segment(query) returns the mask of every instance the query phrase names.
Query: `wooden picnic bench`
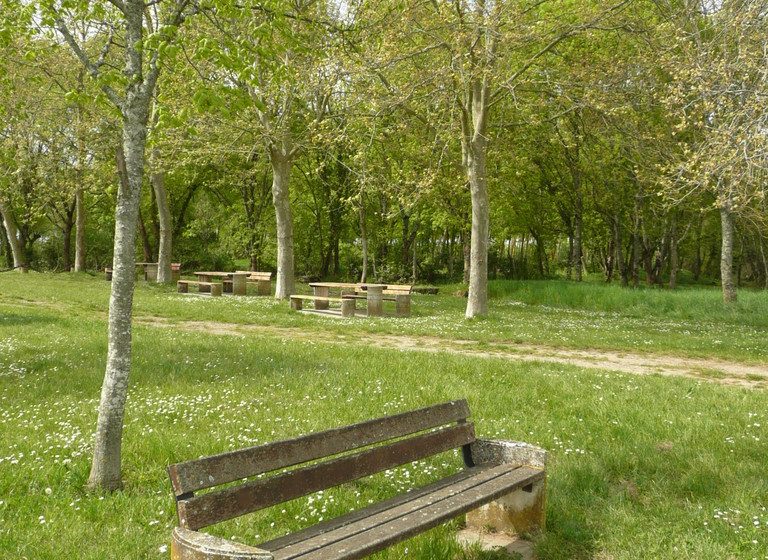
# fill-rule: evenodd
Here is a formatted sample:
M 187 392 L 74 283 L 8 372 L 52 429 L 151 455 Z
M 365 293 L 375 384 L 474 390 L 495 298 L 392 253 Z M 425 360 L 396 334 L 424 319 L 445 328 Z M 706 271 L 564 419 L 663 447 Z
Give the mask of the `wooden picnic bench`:
M 546 451 L 524 443 L 476 439 L 465 399 L 298 437 L 171 465 L 168 470 L 176 500 L 179 525 L 172 533 L 172 560 L 358 560 L 465 513 L 469 528 L 520 533 L 543 528 L 544 516 Z M 428 485 L 255 546 L 247 545 L 202 533 L 200 529 L 263 509 L 460 447 L 466 468 Z M 194 493 L 224 485 L 195 496 Z
M 355 299 L 351 296 L 334 297 L 311 295 L 301 295 L 295 294 L 290 296 L 290 302 L 292 310 L 303 310 L 303 301 L 314 301 L 315 309 L 320 310 L 328 309 L 328 303 L 341 303 L 341 313 L 342 317 L 355 317 Z M 320 306 L 317 305 L 320 301 Z
M 208 282 L 185 280 L 177 280 L 177 291 L 180 293 L 188 293 L 190 285 L 197 285 L 199 293 L 210 293 L 211 296 L 221 296 L 223 287 L 221 282 Z

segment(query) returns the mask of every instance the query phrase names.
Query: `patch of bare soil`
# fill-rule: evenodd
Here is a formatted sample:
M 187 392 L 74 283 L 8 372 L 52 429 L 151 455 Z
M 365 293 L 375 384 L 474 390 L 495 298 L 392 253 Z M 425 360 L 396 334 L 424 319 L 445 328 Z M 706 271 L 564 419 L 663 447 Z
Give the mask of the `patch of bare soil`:
M 615 371 L 637 375 L 648 375 L 655 374 L 696 379 L 724 385 L 757 388 L 768 386 L 768 366 L 741 363 L 712 358 L 703 359 L 654 354 L 645 354 L 589 349 L 576 349 L 497 341 L 491 344 L 483 345 L 475 341 L 446 339 L 438 337 L 359 333 L 346 335 L 323 331 L 260 325 L 252 325 L 207 321 L 188 321 L 174 322 L 158 317 L 137 317 L 136 322 L 140 324 L 220 335 L 241 336 L 252 333 L 282 338 L 332 344 L 356 344 L 380 348 L 419 352 L 446 353 L 484 358 L 497 358 L 517 361 L 544 362 L 571 365 L 585 368 Z

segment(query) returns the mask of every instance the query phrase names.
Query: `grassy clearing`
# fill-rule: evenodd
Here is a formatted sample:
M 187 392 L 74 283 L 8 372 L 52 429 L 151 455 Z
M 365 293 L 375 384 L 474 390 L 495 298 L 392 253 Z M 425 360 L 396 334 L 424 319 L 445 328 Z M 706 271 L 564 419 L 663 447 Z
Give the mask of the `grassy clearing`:
M 424 335 L 481 342 L 517 342 L 566 347 L 661 353 L 693 357 L 713 357 L 763 364 L 768 358 L 768 292 L 742 290 L 738 305 L 727 307 L 721 304 L 719 290 L 712 288 L 684 288 L 674 292 L 652 289 L 629 290 L 597 283 L 579 285 L 561 281 L 491 282 L 490 315 L 485 318 L 468 321 L 462 319 L 466 301 L 453 295 L 457 286 L 442 286 L 440 296 L 414 296 L 413 316 L 406 319 L 354 320 L 354 330 L 361 332 Z M 291 312 L 287 305 L 268 298 L 226 298 L 215 300 L 176 294 L 174 288 L 140 283 L 136 290 L 135 311 L 136 316 L 155 316 L 178 320 L 204 320 L 292 327 L 345 333 L 351 328 L 349 322 L 318 316 L 311 317 Z M 4 274 L 0 303 L 25 306 L 30 302 L 74 316 L 106 315 L 110 287 L 100 276 L 74 275 L 43 276 L 38 274 L 20 275 Z
M 765 476 L 768 393 L 685 379 L 638 377 L 555 365 L 334 346 L 261 335 L 225 336 L 140 326 L 135 329 L 134 371 L 126 421 L 124 456 L 126 491 L 109 496 L 86 495 L 82 490 L 88 471 L 95 410 L 104 365 L 107 286 L 96 278 L 30 276 L 26 286 L 17 275 L 3 275 L 0 304 L 0 556 L 41 559 L 162 558 L 175 517 L 165 467 L 168 463 L 401 411 L 459 396 L 468 396 L 480 435 L 529 441 L 550 449 L 548 531 L 536 541 L 540 559 L 768 559 L 768 481 Z M 141 286 L 137 293 L 137 313 L 180 319 L 240 321 L 323 329 L 421 332 L 486 341 L 508 336 L 500 326 L 520 320 L 534 339 L 561 344 L 535 321 L 551 325 L 557 313 L 542 312 L 543 303 L 510 304 L 525 297 L 501 296 L 493 302 L 493 316 L 485 321 L 462 322 L 460 298 L 418 298 L 415 319 L 345 322 L 293 314 L 264 298 L 247 300 L 182 298 L 165 289 Z M 215 532 L 247 542 L 257 542 L 398 492 L 458 468 L 460 459 L 451 453 L 354 484 L 223 524 Z M 381 553 L 377 558 L 443 559 L 461 557 L 451 539 L 454 523 Z M 697 331 L 701 353 L 759 359 L 743 349 L 723 354 L 706 330 Z M 632 347 L 603 323 L 591 327 L 620 348 Z M 560 302 L 561 308 L 585 314 L 606 313 L 607 302 L 586 309 Z M 764 331 L 758 341 L 743 341 L 746 347 L 765 349 Z M 457 326 L 449 332 L 429 323 L 447 323 L 450 317 Z M 631 324 L 631 313 L 610 318 L 621 325 Z M 657 316 L 655 324 L 684 320 Z M 538 284 L 527 298 L 542 298 Z M 756 317 L 749 329 L 763 330 Z M 664 351 L 680 350 L 668 343 Z M 595 299 L 603 287 L 593 287 Z

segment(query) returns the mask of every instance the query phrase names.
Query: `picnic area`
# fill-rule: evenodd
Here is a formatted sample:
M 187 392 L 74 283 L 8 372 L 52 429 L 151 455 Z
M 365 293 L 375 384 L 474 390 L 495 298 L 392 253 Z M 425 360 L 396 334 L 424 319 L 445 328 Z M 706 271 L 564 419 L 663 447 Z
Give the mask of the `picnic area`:
M 0 560 L 768 560 L 768 0 L 3 0 L 0 4 Z

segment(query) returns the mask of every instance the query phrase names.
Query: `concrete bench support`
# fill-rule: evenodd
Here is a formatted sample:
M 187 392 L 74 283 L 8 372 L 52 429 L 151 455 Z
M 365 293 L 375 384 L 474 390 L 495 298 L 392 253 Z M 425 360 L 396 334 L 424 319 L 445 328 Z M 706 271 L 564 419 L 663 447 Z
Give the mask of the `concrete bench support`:
M 466 527 L 479 532 L 487 532 L 489 528 L 494 531 L 511 535 L 516 535 L 544 530 L 545 524 L 545 501 L 546 479 L 542 479 L 485 505 L 466 514 Z M 546 469 L 547 454 L 545 450 L 527 443 L 493 440 L 477 440 L 470 445 L 472 460 L 475 465 L 494 464 L 509 464 Z

